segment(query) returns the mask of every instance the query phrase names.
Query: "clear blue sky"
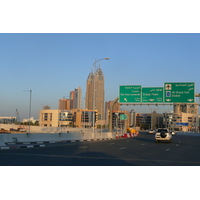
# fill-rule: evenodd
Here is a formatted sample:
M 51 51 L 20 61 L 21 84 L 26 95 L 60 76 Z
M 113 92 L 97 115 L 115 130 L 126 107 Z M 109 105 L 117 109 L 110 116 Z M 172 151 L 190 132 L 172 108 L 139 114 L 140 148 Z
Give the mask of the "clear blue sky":
M 16 116 L 15 110 L 18 109 L 20 114 L 20 118 L 28 118 L 29 98 L 29 92 L 24 92 L 24 90 L 32 90 L 32 116 L 37 119 L 43 105 L 48 105 L 53 109 L 58 109 L 58 100 L 64 96 L 69 96 L 69 92 L 81 85 L 83 98 L 85 97 L 86 82 L 88 75 L 93 67 L 94 60 L 106 57 L 111 59 L 101 61 L 101 65 L 105 78 L 105 101 L 114 100 L 118 95 L 118 91 L 119 85 L 141 85 L 144 87 L 162 87 L 165 82 L 196 82 L 196 93 L 200 93 L 200 58 L 199 54 L 200 50 L 200 34 L 162 34 L 158 34 L 114 33 L 83 33 L 39 34 L 7 34 L 2 33 L 0 36 L 0 56 L 1 80 L 0 113 L 1 116 Z M 134 109 L 138 112 L 150 112 L 150 108 L 156 108 L 158 113 L 165 110 L 169 111 L 173 107 L 166 106 L 157 108 L 153 106 L 148 107 L 142 106 L 132 107 L 123 109 Z

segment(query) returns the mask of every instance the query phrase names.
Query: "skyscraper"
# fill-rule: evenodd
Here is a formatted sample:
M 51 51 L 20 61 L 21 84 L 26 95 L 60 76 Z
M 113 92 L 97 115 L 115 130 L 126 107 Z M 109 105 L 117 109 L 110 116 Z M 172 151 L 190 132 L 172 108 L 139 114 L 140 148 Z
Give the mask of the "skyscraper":
M 60 99 L 59 102 L 58 109 L 61 110 L 70 110 L 70 99 Z
M 95 70 L 94 74 L 92 71 L 90 74 L 89 74 L 86 85 L 86 95 L 85 104 L 85 108 L 91 110 L 97 110 L 98 114 L 98 116 L 97 120 L 103 120 L 105 119 L 104 112 L 104 76 L 100 66 Z
M 77 88 L 75 88 L 75 90 L 70 92 L 71 107 L 71 109 L 83 108 L 82 107 L 82 90 L 80 86 Z
M 73 108 L 82 108 L 82 90 L 80 86 L 79 87 L 75 89 L 75 100 L 74 98 L 75 102 L 75 107 Z

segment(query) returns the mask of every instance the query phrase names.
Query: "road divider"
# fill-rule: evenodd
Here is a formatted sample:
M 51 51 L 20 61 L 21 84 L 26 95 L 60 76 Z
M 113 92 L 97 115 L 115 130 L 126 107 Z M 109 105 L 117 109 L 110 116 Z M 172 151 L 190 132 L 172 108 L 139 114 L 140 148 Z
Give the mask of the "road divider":
M 119 132 L 116 136 L 116 139 L 121 138 L 126 138 L 137 137 L 139 134 L 139 132 L 135 132 L 137 133 L 125 133 L 119 134 Z

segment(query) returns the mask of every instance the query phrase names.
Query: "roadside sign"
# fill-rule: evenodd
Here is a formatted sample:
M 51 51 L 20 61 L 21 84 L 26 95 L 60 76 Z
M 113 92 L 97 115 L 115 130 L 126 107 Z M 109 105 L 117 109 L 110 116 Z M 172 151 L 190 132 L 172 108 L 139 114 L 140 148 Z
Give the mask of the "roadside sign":
M 179 83 L 164 83 L 164 102 L 167 103 L 194 103 L 195 99 L 195 83 L 193 82 L 183 82 Z
M 123 114 L 120 115 L 120 120 L 126 120 L 127 119 L 127 115 Z
M 188 126 L 189 123 L 176 123 L 177 126 Z
M 142 102 L 145 103 L 162 103 L 163 101 L 163 87 L 142 87 Z
M 141 85 L 126 85 L 124 86 L 119 86 L 119 102 L 122 103 L 140 103 L 141 101 Z

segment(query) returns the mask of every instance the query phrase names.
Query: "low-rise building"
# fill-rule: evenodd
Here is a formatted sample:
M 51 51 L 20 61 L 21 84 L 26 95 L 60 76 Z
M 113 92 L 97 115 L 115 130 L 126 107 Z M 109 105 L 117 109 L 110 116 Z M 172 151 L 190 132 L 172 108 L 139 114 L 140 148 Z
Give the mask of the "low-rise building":
M 181 103 L 175 103 L 173 109 L 174 107 L 173 112 L 165 114 L 165 120 L 164 118 L 165 124 L 165 126 L 171 130 L 182 131 L 195 131 L 199 129 L 199 125 L 198 108 L 198 104 L 196 103 L 189 103 L 185 104 Z
M 171 112 L 173 113 L 165 113 L 164 118 L 165 125 L 169 130 L 182 131 L 191 131 L 198 130 L 199 128 L 199 119 L 198 114 L 186 113 L 180 112 L 182 113 L 175 113 Z
M 17 122 L 17 118 L 12 116 L 8 117 L 1 116 L 0 119 L 0 123 L 3 124 L 9 124 L 16 123 Z
M 72 112 L 70 111 L 62 110 L 64 111 L 58 110 L 47 109 L 43 110 L 40 110 L 39 119 L 39 124 L 40 126 L 55 127 L 65 126 L 65 127 L 70 125 L 71 123 L 72 125 Z
M 81 128 L 82 127 L 89 128 L 93 127 L 93 123 L 95 128 L 96 126 L 97 128 L 96 120 L 97 122 L 97 110 L 93 111 L 94 110 L 80 109 L 72 109 L 73 117 L 73 122 L 74 126 Z M 93 118 L 94 115 L 94 120 Z
M 155 111 L 152 113 L 136 113 L 136 118 L 135 116 L 136 123 L 135 121 L 135 126 L 140 127 L 140 129 L 145 129 L 143 130 L 150 129 L 158 129 L 156 128 L 165 126 L 163 124 L 163 114 L 160 114 Z

